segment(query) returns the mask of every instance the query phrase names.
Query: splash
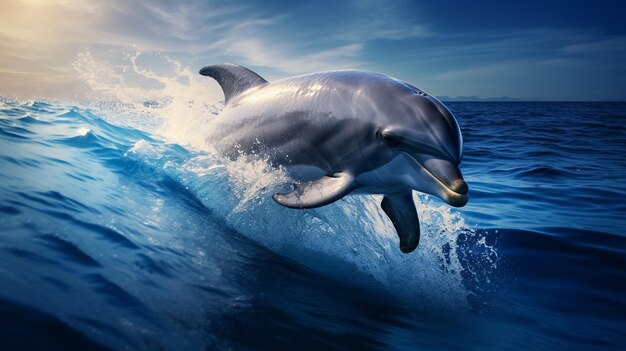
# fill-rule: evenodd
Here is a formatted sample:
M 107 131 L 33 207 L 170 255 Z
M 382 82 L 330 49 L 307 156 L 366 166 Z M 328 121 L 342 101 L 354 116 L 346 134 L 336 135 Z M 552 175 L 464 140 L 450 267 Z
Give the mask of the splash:
M 271 195 L 281 189 L 276 181 L 272 182 L 267 179 L 287 179 L 283 173 L 266 169 L 260 165 L 226 163 L 225 170 L 228 180 L 234 191 L 230 205 L 222 213 L 230 224 L 248 237 L 279 253 L 315 269 L 343 280 L 359 280 L 367 285 L 370 278 L 404 300 L 425 308 L 462 309 L 467 308 L 467 281 L 461 273 L 469 267 L 457 253 L 457 238 L 461 235 L 474 237 L 478 234 L 469 229 L 460 213 L 425 195 L 414 196 L 422 223 L 422 237 L 419 249 L 408 255 L 400 253 L 396 230 L 380 208 L 381 196 L 348 196 L 337 202 L 321 208 L 302 210 L 287 209 L 278 205 L 271 199 Z M 219 210 L 213 201 L 204 201 L 207 207 Z
M 97 61 L 87 52 L 80 55 L 74 66 L 100 99 L 96 105 L 115 123 L 124 123 L 159 135 L 167 142 L 182 145 L 193 151 L 188 158 L 181 160 L 168 154 L 172 144 L 154 144 L 141 140 L 127 152 L 126 157 L 138 157 L 177 180 L 193 193 L 208 208 L 220 216 L 240 233 L 274 251 L 314 269 L 346 280 L 359 280 L 368 284 L 374 281 L 406 300 L 421 306 L 456 309 L 467 306 L 467 274 L 462 274 L 469 266 L 458 254 L 457 240 L 460 236 L 475 238 L 476 245 L 492 251 L 465 222 L 460 213 L 426 195 L 414 195 L 422 225 L 422 238 L 419 248 L 410 255 L 401 254 L 395 229 L 380 208 L 380 196 L 349 196 L 333 204 L 318 209 L 296 210 L 281 207 L 270 198 L 273 193 L 286 190 L 289 179 L 283 170 L 270 168 L 262 159 L 252 162 L 243 158 L 233 161 L 224 159 L 203 141 L 203 131 L 211 127 L 211 118 L 220 111 L 222 94 L 216 84 L 168 57 L 161 58 L 171 66 L 166 75 L 139 65 L 140 53 L 129 55 L 127 65 L 120 67 Z M 137 78 L 152 82 L 138 85 Z M 485 264 L 491 267 L 496 263 L 490 261 Z M 480 274 L 490 274 L 488 269 Z
M 493 270 L 495 262 L 481 259 L 478 263 L 482 271 L 477 270 L 476 263 L 470 264 L 458 253 L 459 246 L 471 239 L 477 245 L 476 250 L 493 251 L 477 232 L 470 229 L 459 212 L 426 195 L 415 194 L 414 198 L 422 223 L 422 240 L 416 251 L 408 255 L 400 253 L 396 231 L 379 206 L 382 197 L 373 195 L 348 196 L 330 205 L 315 209 L 295 210 L 281 207 L 270 198 L 273 193 L 284 190 L 284 184 L 290 184 L 284 171 L 269 168 L 265 162 L 228 161 L 213 153 L 208 153 L 177 161 L 168 156 L 167 145 L 156 146 L 140 140 L 130 152 L 132 157 L 139 157 L 183 184 L 208 208 L 241 234 L 273 251 L 330 276 L 368 286 L 377 285 L 391 292 L 403 301 L 407 301 L 417 308 L 432 308 L 453 310 L 469 309 L 468 295 L 477 293 L 467 285 L 481 280 Z M 460 244 L 459 237 L 465 238 Z
M 180 62 L 159 54 L 137 52 L 126 56 L 122 63 L 116 65 L 94 59 L 89 51 L 78 54 L 73 66 L 79 76 L 91 89 L 90 99 L 87 103 L 88 107 L 96 108 L 106 116 L 109 122 L 120 123 L 157 134 L 169 141 L 184 145 L 189 145 L 199 148 L 205 147 L 202 130 L 206 127 L 207 121 L 221 110 L 222 93 L 218 85 L 189 67 L 184 67 Z M 164 73 L 158 73 L 146 64 L 140 64 L 144 56 L 151 58 Z

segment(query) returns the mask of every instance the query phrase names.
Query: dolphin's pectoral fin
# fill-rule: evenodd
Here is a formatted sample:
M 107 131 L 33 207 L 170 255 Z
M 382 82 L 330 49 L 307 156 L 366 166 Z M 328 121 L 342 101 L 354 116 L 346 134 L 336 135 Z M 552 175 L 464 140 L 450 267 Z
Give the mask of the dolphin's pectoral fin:
M 228 103 L 231 99 L 244 91 L 256 86 L 262 85 L 267 83 L 267 81 L 254 72 L 242 66 L 231 64 L 217 64 L 204 67 L 200 70 L 200 74 L 214 78 L 219 84 L 221 86 L 225 96 L 225 103 Z
M 402 252 L 407 253 L 413 252 L 418 245 L 420 237 L 420 230 L 419 221 L 411 191 L 405 193 L 393 195 L 387 195 L 382 199 L 381 207 L 391 220 L 396 230 L 400 240 L 400 248 Z
M 344 172 L 339 172 L 329 176 L 325 176 L 314 181 L 298 184 L 295 185 L 294 191 L 286 194 L 274 194 L 273 199 L 281 205 L 291 208 L 299 208 L 299 209 L 320 207 L 329 204 L 338 200 L 349 193 L 357 187 L 353 177 L 349 174 Z

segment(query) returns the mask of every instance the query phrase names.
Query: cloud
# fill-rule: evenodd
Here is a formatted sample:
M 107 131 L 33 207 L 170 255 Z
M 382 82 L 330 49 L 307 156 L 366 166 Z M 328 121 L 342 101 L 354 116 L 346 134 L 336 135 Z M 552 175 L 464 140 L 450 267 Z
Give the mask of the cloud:
M 297 44 L 278 41 L 264 38 L 250 34 L 249 31 L 254 31 L 255 26 L 244 26 L 245 30 L 236 27 L 221 40 L 212 45 L 211 49 L 231 56 L 240 63 L 254 66 L 270 68 L 288 74 L 299 74 L 313 71 L 354 67 L 359 65 L 357 59 L 362 48 L 362 44 L 350 44 L 302 53 L 297 51 L 303 50 Z
M 537 28 L 533 27 L 503 28 L 491 27 L 486 23 L 468 28 L 454 25 L 450 18 L 463 15 L 452 8 L 449 12 L 426 13 L 427 5 L 409 1 L 384 4 L 374 1 L 324 2 L 271 3 L 260 4 L 243 0 L 128 1 L 122 0 L 0 0 L 0 95 L 23 94 L 38 90 L 68 96 L 82 92 L 85 87 L 71 65 L 79 53 L 89 51 L 95 59 L 117 65 L 128 64 L 127 56 L 138 51 L 151 53 L 160 52 L 196 69 L 205 64 L 221 62 L 233 62 L 251 66 L 269 79 L 321 70 L 351 68 L 371 69 L 388 73 L 443 95 L 471 95 L 494 96 L 508 94 L 520 97 L 533 94 L 537 83 L 546 85 L 545 95 L 562 96 L 569 86 L 583 87 L 583 80 L 600 87 L 602 79 L 609 91 L 620 86 L 617 81 L 624 70 L 620 62 L 626 59 L 626 35 L 607 35 L 597 28 L 566 27 Z
M 361 1 L 354 4 L 357 6 L 354 17 L 347 21 L 349 23 L 343 31 L 339 31 L 335 37 L 336 39 L 347 40 L 354 42 L 360 42 L 383 39 L 384 40 L 401 40 L 413 38 L 420 38 L 432 36 L 431 26 L 426 23 L 416 23 L 416 14 L 409 10 L 412 13 L 407 17 L 406 8 L 400 3 L 390 3 L 384 5 L 377 1 L 375 2 Z
M 289 13 L 270 16 L 247 4 L 217 4 L 198 1 L 194 2 L 174 3 L 162 1 L 144 2 L 130 2 L 119 0 L 103 2 L 72 0 L 53 0 L 47 1 L 25 0 L 0 3 L 0 63 L 5 82 L 10 78 L 12 83 L 0 86 L 0 94 L 6 94 L 10 90 L 28 91 L 28 86 L 45 86 L 55 81 L 67 87 L 73 82 L 83 89 L 79 78 L 71 65 L 77 59 L 76 55 L 87 50 L 96 58 L 118 62 L 133 51 L 158 52 L 169 54 L 180 54 L 196 61 L 203 57 L 218 61 L 230 59 L 239 63 L 264 68 L 279 75 L 302 73 L 314 70 L 357 66 L 362 44 L 345 41 L 322 42 L 311 46 L 311 40 L 301 40 L 283 33 Z M 28 81 L 22 82 L 14 78 L 21 75 L 28 75 Z
M 564 48 L 564 52 L 574 54 L 583 55 L 600 56 L 608 59 L 621 60 L 626 59 L 626 36 L 611 37 L 613 38 L 587 41 L 582 43 L 576 43 L 568 45 Z

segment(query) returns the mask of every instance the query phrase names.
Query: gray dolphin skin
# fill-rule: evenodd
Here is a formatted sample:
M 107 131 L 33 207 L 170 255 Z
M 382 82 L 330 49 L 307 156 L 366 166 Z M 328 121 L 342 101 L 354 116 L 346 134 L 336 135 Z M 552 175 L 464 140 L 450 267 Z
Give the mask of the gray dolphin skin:
M 420 229 L 418 216 L 412 196 L 412 190 L 435 195 L 454 207 L 464 206 L 468 200 L 468 187 L 459 169 L 462 155 L 463 140 L 459 126 L 452 114 L 440 101 L 412 85 L 379 73 L 354 70 L 327 71 L 286 78 L 271 83 L 245 67 L 232 64 L 218 64 L 201 68 L 200 74 L 214 78 L 223 88 L 226 106 L 212 123 L 206 139 L 220 153 L 231 159 L 251 155 L 257 156 L 277 167 L 283 167 L 297 183 L 291 192 L 273 195 L 273 199 L 282 206 L 299 209 L 320 207 L 334 202 L 351 193 L 384 194 L 381 206 L 393 224 L 399 237 L 401 251 L 405 253 L 413 252 L 419 243 Z

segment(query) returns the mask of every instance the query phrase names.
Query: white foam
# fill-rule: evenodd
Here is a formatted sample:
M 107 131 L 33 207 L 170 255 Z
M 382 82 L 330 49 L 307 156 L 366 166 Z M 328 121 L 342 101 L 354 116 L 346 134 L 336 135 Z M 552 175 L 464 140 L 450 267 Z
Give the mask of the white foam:
M 77 131 L 77 136 L 86 136 L 90 131 L 91 133 L 91 129 L 84 127 L 80 127 Z

